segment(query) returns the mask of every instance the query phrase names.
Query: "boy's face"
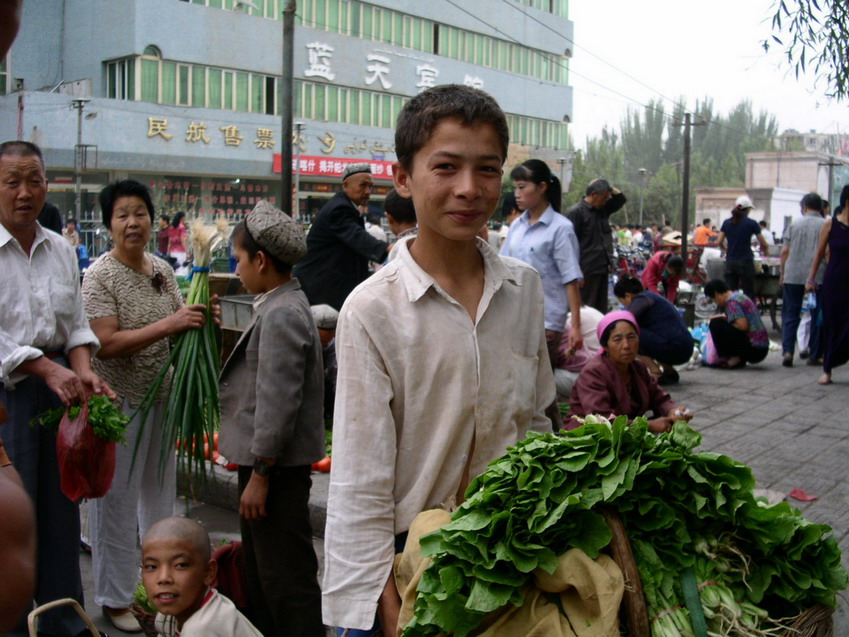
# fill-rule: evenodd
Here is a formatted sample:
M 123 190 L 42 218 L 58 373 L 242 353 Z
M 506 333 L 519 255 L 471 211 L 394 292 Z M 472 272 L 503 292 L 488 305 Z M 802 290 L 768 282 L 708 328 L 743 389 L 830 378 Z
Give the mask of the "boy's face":
M 258 256 L 252 259 L 248 253 L 240 246 L 234 242 L 233 249 L 233 256 L 237 263 L 236 271 L 235 272 L 248 292 L 252 294 L 256 294 L 264 292 L 260 281 L 259 262 Z
M 180 627 L 201 607 L 205 593 L 214 580 L 217 570 L 217 566 L 214 560 L 205 562 L 195 546 L 188 541 L 176 538 L 166 538 L 147 541 L 143 547 L 143 582 L 151 602 L 162 615 L 175 616 Z
M 482 123 L 465 126 L 456 118 L 445 118 L 438 123 L 427 143 L 414 155 L 410 171 L 397 163 L 393 168 L 396 189 L 402 196 L 412 197 L 416 212 L 419 237 L 437 236 L 454 241 L 472 241 L 493 213 L 500 195 L 503 160 L 495 129 L 490 123 Z

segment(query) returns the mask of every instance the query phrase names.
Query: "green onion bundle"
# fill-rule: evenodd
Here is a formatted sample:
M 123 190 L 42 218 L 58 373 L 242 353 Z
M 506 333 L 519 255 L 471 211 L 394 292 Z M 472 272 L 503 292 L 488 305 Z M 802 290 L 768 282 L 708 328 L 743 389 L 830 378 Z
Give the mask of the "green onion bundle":
M 212 440 L 220 422 L 219 388 L 218 379 L 220 367 L 218 347 L 210 304 L 209 271 L 213 253 L 226 243 L 228 235 L 226 220 L 218 220 L 216 227 L 205 225 L 199 219 L 192 222 L 190 235 L 193 254 L 193 267 L 187 305 L 200 304 L 206 306 L 206 320 L 202 328 L 186 330 L 177 336 L 170 355 L 145 395 L 139 407 L 143 423 L 147 420 L 173 365 L 173 375 L 164 413 L 162 455 L 160 459 L 160 471 L 164 470 L 168 458 L 177 448 L 178 462 L 187 464 L 189 472 L 206 476 L 205 443 Z

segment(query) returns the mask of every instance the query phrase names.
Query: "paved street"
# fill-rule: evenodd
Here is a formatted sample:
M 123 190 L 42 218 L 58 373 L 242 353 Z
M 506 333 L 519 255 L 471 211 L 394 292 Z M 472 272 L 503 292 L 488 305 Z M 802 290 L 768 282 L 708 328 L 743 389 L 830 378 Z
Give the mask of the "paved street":
M 796 368 L 781 368 L 779 352 L 772 352 L 763 364 L 740 370 L 716 370 L 705 368 L 681 372 L 681 384 L 672 388 L 673 398 L 696 413 L 692 425 L 704 435 L 702 449 L 723 453 L 752 466 L 759 487 L 787 494 L 796 486 L 819 498 L 811 503 L 792 502 L 813 522 L 831 524 L 844 552 L 844 566 L 849 567 L 849 483 L 846 472 L 849 455 L 849 418 L 846 407 L 849 368 L 839 368 L 834 375 L 835 384 L 824 388 L 816 384 L 821 370 L 797 361 Z M 238 522 L 235 513 L 203 505 L 190 508 L 190 514 L 206 523 L 215 541 L 238 536 Z M 82 564 L 85 572 L 87 607 L 94 620 L 107 631 L 98 609 L 94 608 L 89 556 L 82 556 Z M 849 635 L 849 603 L 843 599 L 836 617 L 835 636 Z M 326 490 L 326 475 L 317 474 L 313 505 L 321 508 Z M 317 538 L 317 549 L 321 557 L 321 540 Z

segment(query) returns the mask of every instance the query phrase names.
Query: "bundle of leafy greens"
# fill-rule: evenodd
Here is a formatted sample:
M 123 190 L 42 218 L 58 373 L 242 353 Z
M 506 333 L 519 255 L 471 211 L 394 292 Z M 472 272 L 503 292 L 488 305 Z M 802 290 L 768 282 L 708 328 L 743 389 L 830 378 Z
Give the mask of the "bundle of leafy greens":
M 130 418 L 121 412 L 108 397 L 101 395 L 92 395 L 88 402 L 88 422 L 92 427 L 95 435 L 105 440 L 123 443 L 125 442 L 124 434 Z M 62 407 L 45 411 L 30 422 L 30 426 L 43 426 L 58 432 L 59 425 L 66 408 Z M 70 419 L 75 420 L 80 414 L 81 406 L 77 405 L 67 408 Z
M 836 592 L 847 586 L 847 576 L 840 564 L 840 552 L 828 526 L 812 524 L 786 503 L 768 506 L 753 498 L 754 479 L 749 467 L 720 454 L 694 451 L 702 437 L 683 422 L 676 423 L 671 432 L 655 437 L 642 417 L 629 425 L 623 416 L 612 422 L 591 415 L 583 427 L 558 435 L 533 433 L 495 461 L 469 486 L 464 504 L 456 510 L 449 525 L 421 539 L 422 553 L 433 558 L 418 587 L 414 617 L 404 630 L 404 637 L 445 633 L 463 636 L 473 631 L 487 614 L 508 604 L 521 605 L 534 568 L 553 572 L 557 556 L 576 546 L 594 559 L 613 537 L 597 505 L 609 506 L 619 511 L 632 544 L 655 637 L 693 634 L 680 583 L 681 573 L 692 568 L 701 592 L 701 603 L 711 635 L 780 635 L 789 618 L 817 604 L 835 605 Z

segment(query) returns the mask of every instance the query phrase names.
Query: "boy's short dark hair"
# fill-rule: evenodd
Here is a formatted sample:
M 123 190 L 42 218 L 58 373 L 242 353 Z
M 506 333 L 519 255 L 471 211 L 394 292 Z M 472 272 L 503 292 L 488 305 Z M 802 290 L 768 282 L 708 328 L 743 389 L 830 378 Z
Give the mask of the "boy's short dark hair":
M 678 255 L 673 255 L 669 257 L 667 263 L 667 267 L 676 270 L 682 270 L 684 266 L 684 261 L 682 257 Z
M 704 294 L 707 298 L 712 299 L 718 294 L 721 294 L 729 291 L 729 285 L 722 279 L 714 279 L 706 283 L 703 289 Z
M 278 274 L 288 274 L 292 272 L 293 264 L 288 264 L 261 247 L 251 235 L 244 220 L 241 220 L 234 228 L 231 235 L 231 241 L 233 245 L 238 247 L 246 252 L 251 260 L 255 259 L 257 254 L 261 251 L 271 263 Z
M 710 218 L 704 218 L 702 222 L 702 225 L 710 224 L 711 220 Z
M 111 221 L 113 214 L 113 210 L 115 203 L 120 197 L 133 196 L 140 198 L 146 206 L 152 225 L 155 218 L 155 212 L 149 190 L 146 185 L 134 180 L 121 180 L 106 186 L 99 194 L 99 201 L 102 213 L 102 220 L 107 229 L 111 229 Z
M 414 205 L 412 199 L 403 197 L 393 188 L 388 193 L 383 203 L 383 210 L 388 213 L 399 223 L 417 223 L 416 214 Z
M 447 118 L 457 118 L 465 125 L 488 123 L 494 127 L 502 154 L 502 162 L 506 160 L 509 141 L 509 131 L 506 117 L 494 98 L 482 90 L 463 85 L 447 84 L 431 88 L 414 97 L 404 106 L 397 120 L 395 138 L 396 154 L 399 162 L 406 170 L 411 171 L 414 155 L 426 145 L 440 121 Z

